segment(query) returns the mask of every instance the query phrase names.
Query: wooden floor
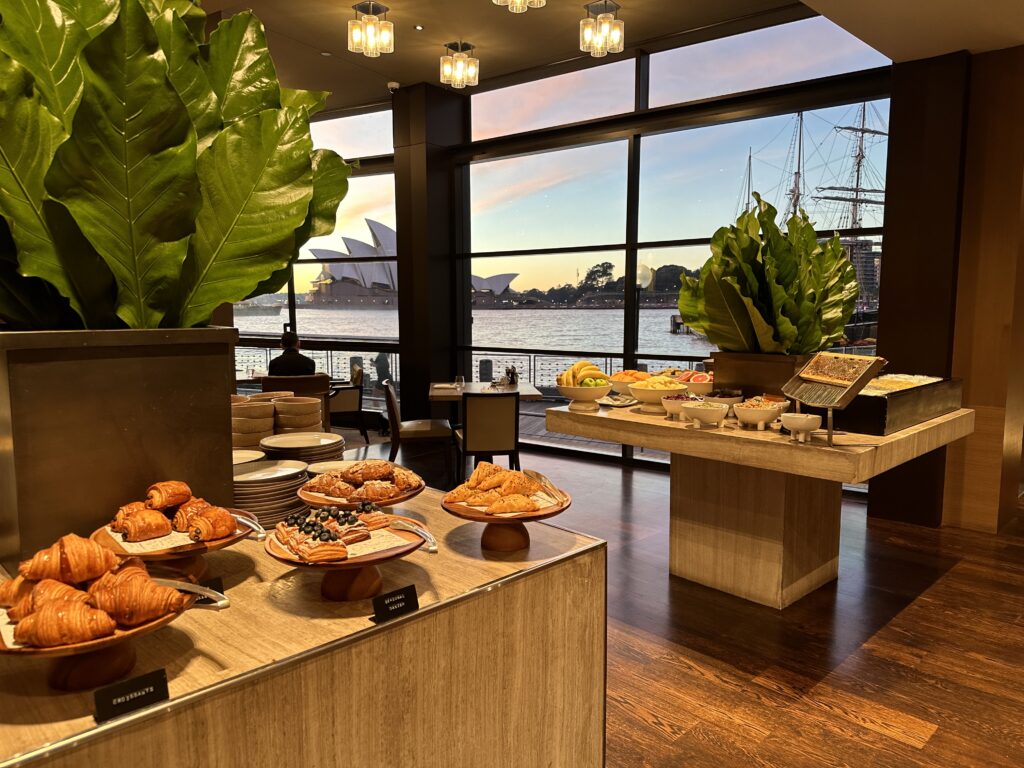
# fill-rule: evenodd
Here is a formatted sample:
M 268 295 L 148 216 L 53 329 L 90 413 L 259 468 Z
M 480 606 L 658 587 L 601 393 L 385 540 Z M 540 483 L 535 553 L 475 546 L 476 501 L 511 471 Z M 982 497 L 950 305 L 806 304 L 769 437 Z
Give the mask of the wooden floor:
M 780 613 L 668 576 L 668 474 L 528 453 L 522 464 L 544 472 L 574 495 L 573 508 L 553 521 L 608 540 L 608 654 L 607 765 L 678 767 L 775 766 L 1024 766 L 1024 536 L 995 537 L 949 529 L 935 530 L 865 519 L 865 507 L 853 501 L 844 504 L 840 579 Z M 401 458 L 437 484 L 444 483 L 441 462 L 408 454 Z

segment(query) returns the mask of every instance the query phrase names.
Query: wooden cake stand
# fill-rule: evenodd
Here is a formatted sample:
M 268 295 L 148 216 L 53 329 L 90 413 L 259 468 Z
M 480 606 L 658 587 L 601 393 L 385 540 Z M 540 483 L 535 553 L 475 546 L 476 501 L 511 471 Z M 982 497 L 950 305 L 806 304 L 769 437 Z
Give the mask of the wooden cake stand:
M 269 555 L 282 563 L 304 569 L 324 571 L 320 594 L 326 599 L 334 601 L 357 601 L 371 598 L 380 593 L 383 583 L 382 576 L 378 566 L 383 563 L 404 557 L 423 546 L 427 541 L 416 533 L 400 529 L 388 528 L 390 532 L 406 540 L 406 544 L 370 554 L 333 562 L 311 563 L 301 559 L 279 542 L 275 532 L 270 532 L 264 542 L 265 550 Z M 394 516 L 421 527 L 422 523 L 414 519 Z
M 181 574 L 195 581 L 199 581 L 206 572 L 207 566 L 201 555 L 206 553 L 226 548 L 235 544 L 255 532 L 258 538 L 264 538 L 266 533 L 254 515 L 246 511 L 235 509 L 228 509 L 238 520 L 235 533 L 219 539 L 191 543 L 148 552 L 133 553 L 126 550 L 117 535 L 112 535 L 105 526 L 93 532 L 89 538 L 123 558 L 136 557 L 146 562 L 159 563 L 158 569 Z
M 484 513 L 478 509 L 461 503 L 452 503 L 442 502 L 442 507 L 451 514 L 463 519 L 486 524 L 481 537 L 481 547 L 485 550 L 497 552 L 513 552 L 528 548 L 530 544 L 530 535 L 525 523 L 538 521 L 555 516 L 569 508 L 571 501 L 569 494 L 559 490 L 556 503 L 542 508 L 534 512 L 518 515 L 514 517 L 498 517 Z M 554 495 L 553 489 L 545 489 L 550 495 Z
M 297 494 L 300 499 L 308 505 L 315 508 L 334 507 L 344 510 L 355 510 L 361 502 L 357 501 L 350 501 L 346 499 L 327 496 L 323 494 L 304 490 L 300 488 Z M 373 502 L 379 507 L 393 506 L 409 500 L 420 494 L 426 487 L 424 482 L 418 487 L 404 491 L 399 495 L 389 499 Z
M 182 609 L 129 629 L 116 629 L 113 635 L 81 643 L 43 648 L 24 646 L 8 647 L 0 637 L 0 653 L 16 656 L 53 659 L 47 679 L 52 688 L 65 691 L 82 691 L 104 686 L 128 675 L 136 664 L 136 653 L 132 640 L 155 631 L 171 623 L 189 608 L 219 610 L 228 607 L 229 601 L 225 595 L 200 586 L 184 582 L 154 579 L 156 583 L 190 593 Z M 209 597 L 216 601 L 210 604 L 196 604 L 199 597 Z M 6 612 L 0 613 L 0 620 L 6 620 Z

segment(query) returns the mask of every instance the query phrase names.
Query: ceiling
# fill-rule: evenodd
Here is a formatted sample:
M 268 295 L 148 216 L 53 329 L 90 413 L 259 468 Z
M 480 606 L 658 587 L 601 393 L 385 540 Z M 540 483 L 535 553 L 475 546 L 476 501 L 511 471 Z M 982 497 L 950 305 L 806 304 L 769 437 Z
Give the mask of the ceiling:
M 1024 0 L 857 0 L 803 0 L 806 4 L 893 60 L 899 62 L 920 59 L 961 50 L 977 53 L 1024 44 Z
M 347 21 L 353 17 L 350 0 L 203 0 L 207 12 L 223 11 L 227 16 L 250 7 L 263 22 L 280 78 L 285 85 L 333 92 L 327 107 L 338 110 L 387 102 L 387 82 L 407 84 L 438 81 L 438 59 L 446 42 L 461 38 L 476 45 L 481 64 L 482 87 L 499 85 L 517 72 L 545 67 L 552 73 L 613 59 L 593 60 L 578 51 L 578 22 L 584 15 L 583 0 L 549 0 L 546 7 L 515 15 L 487 0 L 387 0 L 389 20 L 395 23 L 396 52 L 374 59 L 346 51 Z M 620 0 L 628 45 L 655 50 L 680 44 L 684 40 L 712 37 L 811 15 L 804 5 L 785 0 Z M 423 32 L 413 29 L 418 24 L 425 26 Z

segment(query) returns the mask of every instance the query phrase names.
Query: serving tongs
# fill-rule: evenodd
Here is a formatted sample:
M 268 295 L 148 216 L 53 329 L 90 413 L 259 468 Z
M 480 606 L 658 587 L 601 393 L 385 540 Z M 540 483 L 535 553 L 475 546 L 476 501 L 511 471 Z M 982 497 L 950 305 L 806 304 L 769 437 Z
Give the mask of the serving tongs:
M 566 494 L 555 486 L 545 475 L 534 470 L 524 470 L 524 474 L 541 484 L 542 488 L 557 502 L 565 502 L 568 498 Z
M 152 578 L 153 582 L 161 586 L 169 587 L 184 592 L 193 593 L 213 601 L 209 603 L 204 603 L 197 601 L 192 604 L 191 608 L 206 610 L 222 610 L 230 606 L 230 599 L 222 593 L 194 583 L 170 579 L 158 578 Z
M 436 539 L 430 532 L 423 528 L 403 519 L 397 518 L 391 520 L 389 527 L 414 533 L 422 537 L 426 542 L 424 548 L 428 553 L 435 554 L 438 552 L 438 545 Z
M 257 535 L 255 537 L 257 541 L 263 541 L 267 535 L 266 529 L 258 522 L 242 515 L 232 513 L 232 515 L 238 524 L 248 528 Z

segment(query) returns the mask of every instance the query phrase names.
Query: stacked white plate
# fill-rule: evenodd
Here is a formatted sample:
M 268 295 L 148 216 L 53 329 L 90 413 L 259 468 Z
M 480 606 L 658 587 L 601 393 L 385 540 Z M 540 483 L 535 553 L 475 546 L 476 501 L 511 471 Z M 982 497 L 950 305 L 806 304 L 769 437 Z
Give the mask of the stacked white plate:
M 344 437 L 338 434 L 319 432 L 299 432 L 295 433 L 281 434 L 263 438 L 260 442 L 260 450 L 264 451 L 269 459 L 292 460 L 301 461 L 307 464 L 340 459 L 345 447 Z
M 306 462 L 283 460 L 266 460 L 242 464 L 234 466 L 234 498 L 236 507 L 254 514 L 265 528 L 271 528 L 293 513 L 309 509 L 297 496 L 297 491 L 308 479 Z

